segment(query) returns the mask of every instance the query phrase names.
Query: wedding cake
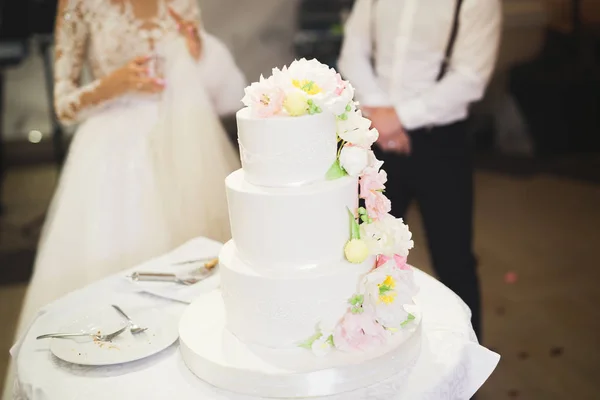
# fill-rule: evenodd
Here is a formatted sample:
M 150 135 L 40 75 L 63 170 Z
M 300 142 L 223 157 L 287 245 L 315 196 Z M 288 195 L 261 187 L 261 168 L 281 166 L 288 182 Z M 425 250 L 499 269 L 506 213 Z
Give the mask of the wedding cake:
M 233 239 L 224 245 L 219 255 L 221 288 L 203 295 L 186 310 L 180 324 L 181 351 L 186 365 L 201 379 L 220 388 L 263 397 L 305 397 L 329 395 L 368 386 L 410 367 L 420 351 L 420 312 L 413 299 L 417 291 L 413 279 L 413 272 L 406 259 L 413 244 L 408 226 L 390 214 L 391 204 L 384 194 L 386 173 L 370 149 L 379 134 L 356 106 L 353 87 L 332 69 L 314 60 L 302 59 L 249 86 L 242 101 L 246 107 L 237 113 L 238 135 L 242 168 L 229 175 L 225 181 Z

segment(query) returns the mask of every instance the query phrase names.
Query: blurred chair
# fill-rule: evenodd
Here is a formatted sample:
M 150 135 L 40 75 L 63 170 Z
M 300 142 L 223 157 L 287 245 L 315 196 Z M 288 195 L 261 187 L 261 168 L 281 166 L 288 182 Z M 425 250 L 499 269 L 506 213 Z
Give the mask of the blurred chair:
M 4 83 L 5 69 L 19 65 L 26 57 L 28 53 L 28 43 L 29 31 L 27 22 L 28 10 L 28 4 L 22 1 L 6 0 L 0 0 L 0 215 L 3 211 L 2 194 L 2 188 L 5 172 L 5 152 L 3 128 L 4 122 Z
M 294 43 L 297 58 L 316 58 L 320 61 L 330 66 L 335 68 L 343 37 L 343 26 L 346 17 L 349 13 L 354 2 L 353 0 L 302 0 L 299 5 L 298 20 L 298 31 L 295 36 Z
M 0 0 L 0 212 L 2 211 L 1 194 L 2 183 L 6 167 L 4 154 L 5 148 L 5 138 L 2 131 L 2 116 L 4 111 L 3 102 L 4 96 L 3 90 L 4 69 L 17 66 L 29 55 L 29 43 L 35 43 L 43 59 L 46 94 L 50 104 L 48 117 L 51 123 L 54 158 L 58 169 L 62 166 L 65 154 L 64 141 L 64 133 L 54 113 L 53 92 L 53 67 L 52 54 L 53 34 L 58 0 Z M 44 220 L 45 215 L 36 218 L 25 226 L 22 230 L 26 233 L 32 229 L 40 227 Z

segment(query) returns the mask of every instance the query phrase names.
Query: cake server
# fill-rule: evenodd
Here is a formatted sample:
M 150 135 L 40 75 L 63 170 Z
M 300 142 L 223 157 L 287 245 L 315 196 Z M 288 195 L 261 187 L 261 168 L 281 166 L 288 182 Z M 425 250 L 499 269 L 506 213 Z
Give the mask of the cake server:
M 212 269 L 202 268 L 202 269 L 195 271 L 193 275 L 189 275 L 185 277 L 182 277 L 175 274 L 169 273 L 143 272 L 135 272 L 129 277 L 134 281 L 151 281 L 168 282 L 172 282 L 184 285 L 192 285 L 201 281 L 206 278 L 212 274 Z

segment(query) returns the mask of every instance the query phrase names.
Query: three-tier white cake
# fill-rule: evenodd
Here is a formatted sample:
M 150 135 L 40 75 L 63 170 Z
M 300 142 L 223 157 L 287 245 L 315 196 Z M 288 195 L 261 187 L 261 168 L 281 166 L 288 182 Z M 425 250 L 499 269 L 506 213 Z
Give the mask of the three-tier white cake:
M 373 384 L 409 367 L 420 351 L 420 314 L 412 299 L 417 291 L 406 258 L 412 245 L 410 232 L 402 220 L 389 215 L 390 203 L 384 194 L 386 175 L 370 148 L 379 135 L 356 107 L 353 88 L 332 69 L 316 61 L 302 59 L 285 68 L 273 70 L 273 75 L 248 87 L 243 101 L 246 107 L 237 113 L 238 131 L 242 168 L 226 178 L 226 186 L 233 239 L 224 245 L 220 255 L 221 288 L 202 296 L 185 311 L 180 327 L 181 352 L 187 365 L 198 377 L 220 388 L 263 397 L 305 397 L 330 395 Z

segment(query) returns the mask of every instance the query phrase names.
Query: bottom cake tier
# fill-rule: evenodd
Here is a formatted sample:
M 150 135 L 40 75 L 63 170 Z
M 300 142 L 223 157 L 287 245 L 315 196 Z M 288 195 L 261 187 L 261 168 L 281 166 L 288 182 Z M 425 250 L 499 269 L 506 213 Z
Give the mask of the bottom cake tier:
M 226 329 L 226 312 L 220 289 L 201 295 L 184 313 L 180 322 L 180 350 L 185 364 L 198 377 L 216 387 L 235 392 L 255 396 L 277 398 L 293 398 L 327 396 L 354 390 L 377 383 L 413 366 L 420 352 L 421 344 L 421 317 L 418 306 L 411 306 L 411 313 L 416 317 L 410 327 L 396 334 L 386 344 L 368 351 L 348 353 L 340 351 L 331 352 L 326 357 L 319 357 L 302 348 L 278 349 L 243 343 Z

